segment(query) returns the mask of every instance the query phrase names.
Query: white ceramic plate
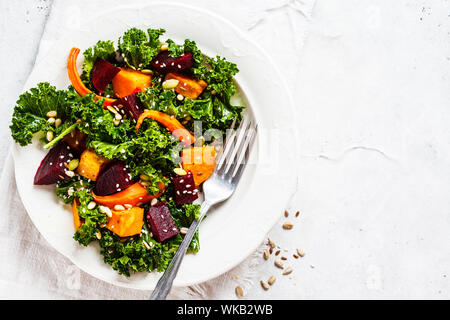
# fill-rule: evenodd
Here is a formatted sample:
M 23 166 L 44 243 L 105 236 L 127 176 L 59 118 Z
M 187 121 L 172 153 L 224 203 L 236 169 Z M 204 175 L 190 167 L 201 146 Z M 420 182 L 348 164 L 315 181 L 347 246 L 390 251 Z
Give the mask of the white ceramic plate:
M 240 70 L 236 78 L 240 88 L 240 96 L 248 107 L 249 116 L 254 117 L 259 125 L 256 145 L 251 155 L 250 162 L 234 195 L 222 205 L 212 210 L 200 227 L 200 238 L 201 248 L 199 253 L 187 255 L 174 282 L 174 286 L 184 286 L 205 281 L 220 275 L 237 265 L 256 249 L 279 218 L 295 186 L 297 178 L 296 164 L 295 121 L 292 100 L 280 73 L 263 50 L 229 22 L 210 12 L 183 5 L 158 3 L 146 6 L 128 6 L 117 8 L 82 24 L 82 28 L 68 35 L 54 46 L 35 68 L 28 80 L 25 89 L 35 86 L 39 81 L 47 81 L 61 89 L 69 85 L 66 69 L 66 60 L 71 46 L 77 46 L 83 50 L 95 44 L 98 40 L 117 39 L 128 27 L 149 28 L 163 28 L 168 31 L 164 36 L 181 43 L 186 37 L 195 40 L 201 50 L 209 56 L 220 55 L 236 63 Z M 26 147 L 15 146 L 14 151 L 16 180 L 20 195 L 31 219 L 39 231 L 50 244 L 83 270 L 95 277 L 119 286 L 142 289 L 153 289 L 160 275 L 156 272 L 135 274 L 128 278 L 119 275 L 103 262 L 97 245 L 82 247 L 73 240 L 74 227 L 70 207 L 58 200 L 54 192 L 54 186 L 33 186 L 33 178 L 40 161 L 46 155 L 40 143 L 36 142 Z M 83 62 L 80 55 L 79 66 Z

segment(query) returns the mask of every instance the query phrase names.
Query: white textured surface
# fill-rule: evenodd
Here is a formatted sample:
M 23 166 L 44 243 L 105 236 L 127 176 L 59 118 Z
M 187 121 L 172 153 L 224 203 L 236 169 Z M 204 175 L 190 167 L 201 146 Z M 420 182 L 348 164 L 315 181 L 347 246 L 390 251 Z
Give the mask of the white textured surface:
M 445 0 L 423 1 L 318 0 L 311 17 L 303 13 L 300 1 L 232 1 L 213 1 L 191 1 L 200 6 L 207 5 L 247 31 L 276 59 L 290 81 L 298 105 L 301 155 L 298 161 L 300 172 L 299 189 L 290 206 L 291 214 L 300 208 L 301 214 L 291 231 L 281 230 L 282 219 L 269 235 L 284 248 L 302 247 L 307 255 L 301 260 L 289 260 L 295 270 L 290 276 L 281 276 L 272 263 L 262 262 L 258 252 L 234 272 L 200 286 L 174 292 L 172 298 L 186 297 L 233 298 L 235 284 L 243 284 L 247 298 L 263 299 L 304 298 L 450 298 L 450 282 L 449 231 L 450 226 L 449 175 L 449 63 L 450 4 Z M 17 199 L 12 198 L 14 211 L 1 213 L 0 236 L 10 238 L 11 248 L 2 246 L 1 255 L 9 263 L 1 269 L 0 295 L 4 297 L 93 298 L 145 298 L 147 293 L 110 287 L 76 270 L 63 258 L 57 254 L 36 234 L 26 241 L 43 241 L 43 253 L 32 261 L 27 260 L 26 243 L 13 241 L 23 232 L 36 233 Z M 31 67 L 49 6 L 49 1 L 22 1 L 16 4 L 2 0 L 0 18 L 1 62 L 6 74 L 0 81 L 4 114 L 9 114 Z M 55 279 L 40 279 L 31 287 L 27 286 L 33 275 L 14 272 L 13 265 L 27 263 L 39 270 L 47 268 L 60 276 Z M 268 277 L 276 273 L 278 279 L 268 293 L 262 290 L 257 281 Z M 9 120 L 5 115 L 2 122 L 0 151 L 5 155 L 8 144 L 6 127 Z M 23 224 L 15 229 L 7 228 L 11 214 L 23 214 Z M 305 21 L 309 21 L 309 33 L 304 49 L 299 55 L 302 36 L 305 31 Z M 231 279 L 233 273 L 244 275 L 245 279 Z M 25 253 L 19 257 L 12 254 L 18 250 Z

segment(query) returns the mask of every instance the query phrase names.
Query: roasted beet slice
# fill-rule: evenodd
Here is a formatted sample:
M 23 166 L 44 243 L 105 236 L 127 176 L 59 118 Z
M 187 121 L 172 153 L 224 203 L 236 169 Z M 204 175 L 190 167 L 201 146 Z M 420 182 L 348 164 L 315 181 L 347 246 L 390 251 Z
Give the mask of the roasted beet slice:
M 173 72 L 182 71 L 189 68 L 193 66 L 194 61 L 191 53 L 186 53 L 178 57 L 171 57 L 169 51 L 161 51 L 150 63 L 150 64 L 154 70 L 164 74 L 166 73 Z
M 69 177 L 66 173 L 68 170 L 65 165 L 67 165 L 74 157 L 73 151 L 68 144 L 62 141 L 51 149 L 41 162 L 39 167 L 34 178 L 34 185 L 48 185 L 56 183 Z
M 92 83 L 95 88 L 99 91 L 99 93 L 103 92 L 115 76 L 121 69 L 108 62 L 98 57 L 95 62 L 91 73 Z
M 141 101 L 137 95 L 137 92 L 132 94 L 124 97 L 116 100 L 116 101 L 112 103 L 112 106 L 117 108 L 122 115 L 128 114 L 129 115 L 136 121 L 143 112 L 144 108 Z
M 113 194 L 121 191 L 127 188 L 133 184 L 132 177 L 123 162 L 117 161 L 111 165 L 100 174 L 96 182 L 95 191 L 96 195 L 100 196 L 104 196 Z
M 193 176 L 191 172 L 185 175 L 172 178 L 173 183 L 175 191 L 175 196 L 176 204 L 179 205 L 187 204 L 192 202 L 198 198 L 198 189 L 196 188 Z
M 158 242 L 162 242 L 178 234 L 179 231 L 173 220 L 166 202 L 162 201 L 153 206 L 149 207 L 148 212 L 146 217 L 149 224 L 154 237 Z

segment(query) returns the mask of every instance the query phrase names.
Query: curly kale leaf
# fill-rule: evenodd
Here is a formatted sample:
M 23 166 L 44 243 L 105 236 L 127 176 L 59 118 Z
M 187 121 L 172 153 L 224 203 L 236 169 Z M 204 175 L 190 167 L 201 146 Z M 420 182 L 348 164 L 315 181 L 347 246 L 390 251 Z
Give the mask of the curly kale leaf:
M 135 68 L 142 68 L 148 66 L 150 62 L 157 54 L 161 44 L 159 37 L 166 31 L 163 29 L 148 29 L 146 34 L 142 29 L 132 28 L 125 32 L 123 36 L 120 38 L 118 43 L 119 51 L 123 56 L 127 64 Z
M 13 139 L 22 146 L 24 146 L 30 143 L 34 134 L 40 131 L 52 131 L 56 135 L 64 129 L 63 127 L 56 128 L 53 124 L 49 123 L 46 114 L 52 110 L 56 111 L 59 118 L 65 119 L 67 115 L 70 102 L 67 98 L 67 92 L 62 90 L 58 90 L 53 86 L 45 82 L 37 84 L 37 86 L 22 94 L 17 101 L 14 110 L 10 127 Z
M 145 222 L 140 236 L 131 237 L 126 241 L 121 241 L 120 237 L 107 230 L 103 229 L 101 238 L 99 241 L 104 261 L 112 266 L 118 273 L 126 276 L 130 276 L 131 272 L 152 271 L 156 270 L 160 272 L 165 270 L 173 257 L 182 241 L 183 237 L 180 233 L 172 238 L 162 243 L 158 242 L 150 236 L 150 230 Z M 199 205 L 185 205 L 181 208 L 177 208 L 173 202 L 168 203 L 171 214 L 176 224 L 179 228 L 184 227 L 189 227 L 195 216 L 199 216 Z M 197 232 L 188 249 L 191 254 L 199 251 L 199 240 Z
M 74 176 L 74 177 L 67 179 L 61 181 L 56 184 L 56 195 L 60 198 L 67 204 L 72 204 L 75 198 L 79 197 L 79 192 L 82 192 L 83 189 L 91 190 L 94 186 L 94 182 L 88 180 L 80 176 Z
M 98 58 L 111 62 L 113 62 L 115 55 L 115 49 L 114 45 L 112 41 L 104 41 L 100 40 L 93 46 L 87 49 L 83 53 L 84 57 L 83 68 L 83 72 L 81 78 L 86 85 L 93 90 L 91 83 L 91 72 L 95 63 Z

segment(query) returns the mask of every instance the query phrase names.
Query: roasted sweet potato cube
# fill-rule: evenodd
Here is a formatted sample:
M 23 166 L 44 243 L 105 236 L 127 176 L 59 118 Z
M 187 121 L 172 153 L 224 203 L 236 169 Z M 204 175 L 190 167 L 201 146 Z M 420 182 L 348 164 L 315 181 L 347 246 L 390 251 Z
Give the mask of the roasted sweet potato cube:
M 138 91 L 145 91 L 151 84 L 152 76 L 132 69 L 124 68 L 120 68 L 120 72 L 112 79 L 113 90 L 115 95 L 120 98 L 130 95 Z
M 77 170 L 78 174 L 83 176 L 94 181 L 96 181 L 101 171 L 110 161 L 104 157 L 96 154 L 92 149 L 86 149 L 81 155 L 80 161 Z
M 198 97 L 208 85 L 205 81 L 201 80 L 193 79 L 187 76 L 176 73 L 168 73 L 165 78 L 165 80 L 174 79 L 178 80 L 179 82 L 177 86 L 174 90 L 185 97 L 192 99 L 197 99 Z
M 213 146 L 206 146 L 202 147 L 194 147 L 183 149 L 182 154 L 182 165 L 185 171 L 191 172 L 193 176 L 194 180 L 196 186 L 198 186 L 209 178 L 213 172 L 215 167 L 215 150 Z
M 133 207 L 129 209 L 121 211 L 112 210 L 112 217 L 107 218 L 108 221 L 106 227 L 108 229 L 116 234 L 121 237 L 126 237 L 142 233 L 141 232 L 144 221 L 143 219 L 144 213 L 144 209 L 139 207 Z

